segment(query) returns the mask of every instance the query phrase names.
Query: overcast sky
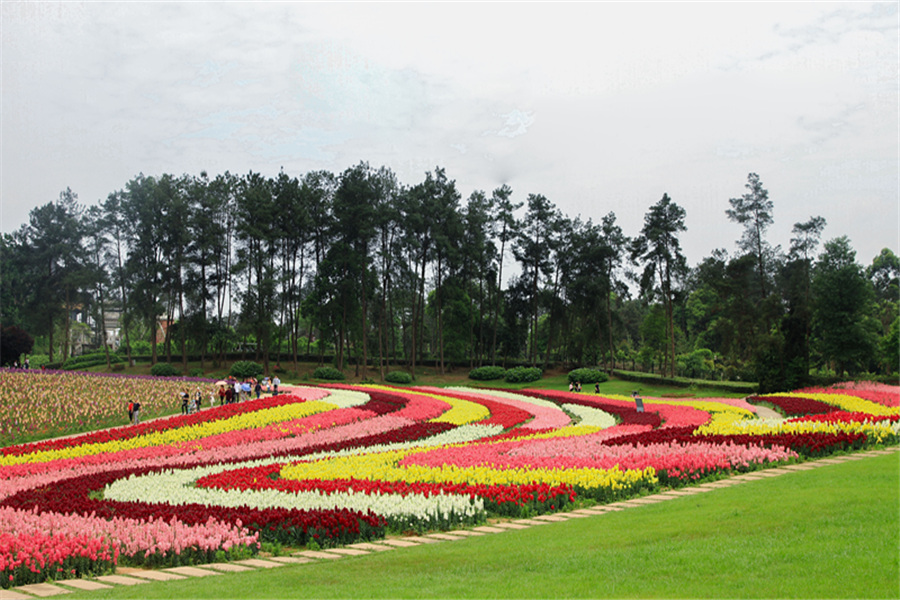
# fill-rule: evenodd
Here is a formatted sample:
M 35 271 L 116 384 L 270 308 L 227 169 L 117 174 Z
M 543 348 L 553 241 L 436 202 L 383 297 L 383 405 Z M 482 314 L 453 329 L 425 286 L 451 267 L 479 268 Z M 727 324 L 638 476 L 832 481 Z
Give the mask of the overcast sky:
M 282 167 L 293 176 L 324 168 L 337 174 L 361 161 L 391 168 L 403 184 L 414 185 L 439 165 L 464 195 L 509 184 L 520 202 L 530 193 L 544 194 L 566 215 L 596 221 L 613 210 L 626 235 L 638 235 L 647 209 L 666 193 L 687 212 L 682 245 L 692 266 L 718 247 L 734 253 L 742 228 L 725 217 L 729 198 L 742 196 L 749 172 L 757 172 L 775 207 L 769 241 L 788 249 L 793 224 L 819 214 L 827 219 L 824 240 L 847 234 L 864 266 L 885 246 L 900 252 L 899 2 L 603 3 L 237 3 L 11 2 L 2 3 L 2 100 L 0 128 L 0 231 L 9 233 L 27 222 L 29 210 L 55 200 L 69 186 L 86 206 L 96 203 L 137 175 L 261 172 L 274 177 Z

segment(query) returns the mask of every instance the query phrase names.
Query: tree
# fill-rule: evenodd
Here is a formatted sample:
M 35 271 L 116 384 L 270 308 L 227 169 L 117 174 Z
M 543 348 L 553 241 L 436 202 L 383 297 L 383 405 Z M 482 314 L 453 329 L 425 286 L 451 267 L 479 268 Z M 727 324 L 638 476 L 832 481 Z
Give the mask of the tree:
M 69 188 L 61 192 L 57 201 L 32 210 L 29 216 L 29 223 L 25 231 L 25 243 L 29 249 L 31 276 L 34 287 L 27 311 L 34 316 L 33 331 L 38 334 L 46 334 L 49 338 L 49 355 L 52 362 L 54 345 L 53 341 L 56 319 L 60 316 L 64 317 L 64 341 L 62 345 L 62 361 L 68 357 L 71 308 L 76 302 L 77 289 L 81 283 L 80 274 L 84 260 L 84 250 L 81 243 L 83 235 L 83 207 L 78 203 L 76 194 Z
M 814 331 L 819 341 L 818 346 L 823 360 L 834 362 L 836 371 L 840 376 L 847 372 L 854 373 L 862 371 L 875 354 L 875 333 L 870 326 L 871 322 L 867 319 L 873 298 L 873 290 L 861 266 L 855 262 L 855 254 L 846 235 L 826 242 L 824 250 L 815 267 L 812 285 L 814 296 Z
M 522 265 L 523 273 L 530 282 L 531 321 L 530 328 L 529 362 L 536 367 L 538 318 L 539 314 L 539 284 L 542 277 L 547 278 L 552 275 L 555 263 L 552 256 L 555 234 L 559 229 L 561 214 L 554 204 L 544 196 L 539 194 L 529 194 L 527 201 L 527 211 L 522 220 L 513 244 L 513 253 L 517 261 Z
M 491 364 L 496 364 L 496 356 L 498 321 L 500 312 L 500 304 L 502 285 L 503 262 L 505 258 L 506 245 L 518 235 L 518 224 L 513 213 L 523 206 L 522 202 L 514 203 L 509 199 L 512 194 L 512 189 L 505 184 L 492 192 L 492 202 L 495 209 L 493 217 L 494 229 L 493 233 L 500 242 L 500 250 L 497 256 L 497 293 L 495 297 L 493 325 L 493 335 L 491 353 Z
M 732 208 L 725 211 L 728 218 L 744 226 L 744 232 L 738 246 L 747 253 L 755 255 L 757 264 L 760 295 L 764 301 L 767 297 L 768 262 L 773 250 L 765 239 L 766 230 L 773 222 L 772 212 L 774 203 L 768 198 L 768 191 L 762 187 L 759 177 L 756 173 L 749 173 L 748 178 L 748 183 L 744 186 L 750 191 L 739 198 L 729 199 Z
M 34 345 L 34 340 L 25 330 L 13 325 L 4 327 L 0 327 L 0 365 L 10 366 L 20 359 L 21 355 L 30 353 Z
M 631 257 L 634 262 L 644 264 L 644 269 L 640 279 L 641 288 L 644 294 L 649 297 L 655 289 L 662 299 L 665 311 L 669 341 L 668 357 L 666 361 L 671 377 L 675 376 L 674 285 L 675 281 L 687 273 L 686 260 L 681 250 L 678 235 L 681 231 L 686 231 L 685 220 L 686 211 L 664 194 L 660 201 L 653 205 L 645 216 L 644 223 L 640 236 L 634 239 L 631 245 Z

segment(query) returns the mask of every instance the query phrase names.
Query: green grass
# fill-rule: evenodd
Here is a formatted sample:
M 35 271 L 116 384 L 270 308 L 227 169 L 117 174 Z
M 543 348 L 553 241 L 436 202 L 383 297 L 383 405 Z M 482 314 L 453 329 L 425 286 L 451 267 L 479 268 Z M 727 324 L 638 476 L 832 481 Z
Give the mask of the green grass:
M 900 598 L 900 463 L 897 453 L 834 464 L 618 512 L 452 542 L 425 545 L 333 561 L 232 574 L 71 594 L 68 598 L 436 598 Z

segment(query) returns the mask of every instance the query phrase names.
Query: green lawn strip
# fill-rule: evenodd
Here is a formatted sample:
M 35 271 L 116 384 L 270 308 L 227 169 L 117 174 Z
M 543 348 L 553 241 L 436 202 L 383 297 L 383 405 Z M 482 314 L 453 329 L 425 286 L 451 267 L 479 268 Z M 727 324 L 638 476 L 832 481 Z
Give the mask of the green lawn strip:
M 72 594 L 68 598 L 535 598 L 563 597 L 584 598 L 900 598 L 900 463 L 897 453 L 799 471 L 618 512 L 463 540 L 402 549 L 333 561 L 210 577 Z

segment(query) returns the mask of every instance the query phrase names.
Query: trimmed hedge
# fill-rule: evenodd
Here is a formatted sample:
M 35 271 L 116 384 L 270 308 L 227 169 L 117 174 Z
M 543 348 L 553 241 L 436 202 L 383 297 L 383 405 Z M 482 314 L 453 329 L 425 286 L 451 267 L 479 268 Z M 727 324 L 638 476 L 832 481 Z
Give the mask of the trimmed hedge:
M 318 379 L 334 381 L 339 380 L 344 380 L 345 376 L 343 372 L 333 367 L 327 366 L 316 368 L 313 374 L 313 379 Z
M 173 365 L 166 363 L 157 363 L 150 368 L 151 375 L 159 377 L 169 377 L 176 376 L 180 374 Z
M 579 368 L 573 370 L 568 373 L 568 381 L 571 383 L 579 382 L 583 384 L 599 383 L 603 383 L 609 380 L 609 377 L 607 373 L 598 369 L 586 368 Z
M 471 370 L 468 375 L 469 379 L 486 381 L 500 379 L 504 378 L 506 371 L 503 367 L 497 366 L 483 366 Z
M 393 383 L 402 384 L 408 384 L 412 383 L 412 377 L 409 373 L 402 371 L 390 371 L 385 376 L 385 381 Z
M 620 379 L 653 385 L 668 385 L 687 388 L 692 386 L 705 389 L 712 389 L 736 393 L 752 394 L 757 392 L 759 383 L 753 382 L 729 381 L 714 381 L 693 379 L 678 377 L 672 378 L 650 373 L 614 370 L 613 374 Z
M 264 367 L 258 363 L 251 361 L 239 361 L 232 364 L 230 371 L 229 370 L 230 375 L 238 379 L 258 378 L 264 372 Z
M 522 383 L 536 381 L 542 378 L 542 369 L 535 367 L 526 367 L 518 366 L 506 371 L 505 377 L 505 381 L 509 383 Z

